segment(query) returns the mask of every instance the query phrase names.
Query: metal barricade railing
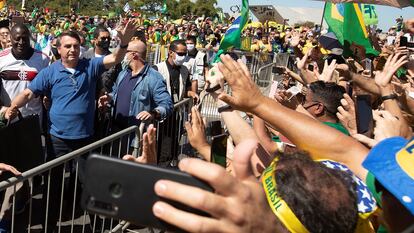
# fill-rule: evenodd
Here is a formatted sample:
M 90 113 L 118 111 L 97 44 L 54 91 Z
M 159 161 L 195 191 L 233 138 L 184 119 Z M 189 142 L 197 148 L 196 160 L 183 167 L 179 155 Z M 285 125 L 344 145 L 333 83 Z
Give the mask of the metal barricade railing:
M 185 133 L 184 125 L 187 120 L 188 122 L 188 116 L 191 111 L 191 108 L 193 103 L 191 98 L 187 98 L 175 104 L 174 107 L 173 114 L 162 122 L 157 122 L 157 133 L 158 153 L 159 165 L 166 167 L 176 167 L 177 158 L 180 153 L 182 153 L 182 146 L 187 142 L 182 140 Z
M 13 177 L 5 181 L 0 182 L 0 191 L 6 192 L 12 191 L 11 200 L 12 198 L 10 232 L 33 232 L 38 230 L 40 225 L 43 225 L 43 232 L 48 232 L 48 226 L 51 233 L 50 227 L 59 227 L 57 232 L 61 232 L 63 228 L 70 228 L 70 232 L 85 232 L 86 225 L 90 225 L 92 229 L 97 226 L 96 215 L 93 221 L 89 215 L 84 211 L 80 212 L 78 195 L 79 191 L 78 180 L 82 164 L 80 159 L 82 155 L 87 155 L 91 153 L 106 153 L 119 158 L 124 154 L 121 154 L 121 146 L 124 141 L 127 145 L 127 149 L 130 145 L 131 138 L 141 135 L 137 126 L 132 126 L 100 140 L 50 161 L 25 172 L 19 177 Z M 18 191 L 23 191 L 17 187 L 23 185 L 29 184 L 28 199 L 18 200 Z M 29 205 L 29 209 L 23 209 L 24 214 L 17 214 L 16 206 L 21 205 Z M 56 215 L 54 215 L 56 222 L 49 222 L 49 211 L 53 210 Z M 51 186 L 57 185 L 53 181 L 62 182 L 56 186 L 59 186 L 60 192 L 56 193 L 56 188 L 51 193 Z M 43 185 L 39 184 L 34 184 L 33 179 L 44 177 Z M 68 185 L 72 178 L 74 183 Z M 113 220 L 109 220 L 112 227 Z M 25 215 L 29 218 L 24 219 Z M 91 226 L 91 222 L 95 223 Z M 3 201 L 3 204 L 7 203 Z
M 92 232 L 108 230 L 112 231 L 116 228 L 125 230 L 129 224 L 121 221 L 118 225 L 118 220 L 101 218 L 95 215 L 91 215 L 81 209 L 79 203 L 79 188 L 78 177 L 82 182 L 82 168 L 84 164 L 82 160 L 83 156 L 93 153 L 98 153 L 120 158 L 128 152 L 139 156 L 141 147 L 140 142 L 144 128 L 142 123 L 141 126 L 132 126 L 86 146 L 52 160 L 25 172 L 20 177 L 13 177 L 0 183 L 0 192 L 8 193 L 8 199 L 2 203 L 7 203 L 10 208 L 8 214 L 10 218 L 10 232 L 40 232 L 49 232 L 51 227 L 57 227 L 57 232 L 91 232 L 85 228 L 90 227 Z M 192 99 L 186 99 L 174 105 L 174 113 L 171 117 L 176 123 L 173 130 L 167 120 L 157 123 L 157 141 L 160 145 L 167 135 L 161 133 L 167 129 L 171 132 L 175 130 L 175 135 L 168 146 L 170 151 L 176 154 L 182 152 L 182 135 L 185 135 L 184 124 L 188 119 L 188 114 L 192 105 Z M 27 188 L 27 198 L 19 199 L 19 192 L 23 191 L 22 187 Z M 23 213 L 17 213 L 23 201 Z M 33 181 L 40 178 L 39 184 Z M 0 220 L 4 220 L 4 216 L 0 216 Z M 50 221 L 52 215 L 54 220 Z

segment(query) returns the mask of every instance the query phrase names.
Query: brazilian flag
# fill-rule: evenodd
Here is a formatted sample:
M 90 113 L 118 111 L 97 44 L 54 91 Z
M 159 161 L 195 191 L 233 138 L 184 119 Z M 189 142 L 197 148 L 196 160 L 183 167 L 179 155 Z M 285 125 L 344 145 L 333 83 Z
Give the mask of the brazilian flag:
M 220 44 L 219 50 L 213 62 L 214 63 L 216 63 L 220 61 L 219 56 L 227 51 L 232 48 L 240 48 L 241 46 L 241 33 L 247 22 L 249 17 L 249 5 L 248 0 L 242 0 L 242 6 L 241 15 L 233 21 L 232 25 L 229 28 L 226 32 Z
M 374 49 L 369 39 L 368 34 L 364 20 L 364 16 L 361 10 L 360 4 L 356 3 L 342 3 L 334 4 L 327 1 L 324 17 L 326 21 L 329 26 L 330 31 L 334 32 L 339 41 L 344 47 L 344 55 L 351 55 L 352 53 L 350 49 L 351 45 L 355 44 L 364 47 L 366 51 L 366 54 L 377 55 L 380 53 Z

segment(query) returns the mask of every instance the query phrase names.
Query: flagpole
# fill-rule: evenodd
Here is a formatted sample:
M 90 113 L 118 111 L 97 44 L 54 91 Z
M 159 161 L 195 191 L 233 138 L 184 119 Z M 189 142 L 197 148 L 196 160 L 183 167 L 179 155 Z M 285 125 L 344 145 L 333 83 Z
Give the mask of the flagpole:
M 326 12 L 327 2 L 325 2 L 323 12 L 321 19 L 320 27 L 319 34 L 321 33 L 322 29 L 323 22 L 325 13 Z

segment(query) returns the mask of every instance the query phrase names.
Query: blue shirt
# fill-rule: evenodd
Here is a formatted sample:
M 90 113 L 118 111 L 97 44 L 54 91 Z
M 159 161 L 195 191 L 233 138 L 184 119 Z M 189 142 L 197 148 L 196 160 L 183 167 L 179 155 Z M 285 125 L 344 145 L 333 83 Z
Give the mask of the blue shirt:
M 144 69 L 137 75 L 132 76 L 131 70 L 127 69 L 129 70 L 125 73 L 125 77 L 122 80 L 119 85 L 119 90 L 115 106 L 115 117 L 114 122 L 118 127 L 123 128 L 128 127 L 129 122 L 133 123 L 134 122 L 139 122 L 136 120 L 136 116 L 129 116 L 131 98 L 131 94 L 138 80 L 140 80 Z
M 47 68 L 43 69 L 29 85 L 28 88 L 36 95 L 43 94 L 50 98 L 52 103 L 49 112 L 49 116 L 50 134 L 63 139 L 81 139 L 93 136 L 96 85 L 97 79 L 105 69 L 103 63 L 103 57 L 91 59 L 80 59 L 77 66 L 74 74 L 68 71 L 62 64 L 60 60 L 55 62 Z

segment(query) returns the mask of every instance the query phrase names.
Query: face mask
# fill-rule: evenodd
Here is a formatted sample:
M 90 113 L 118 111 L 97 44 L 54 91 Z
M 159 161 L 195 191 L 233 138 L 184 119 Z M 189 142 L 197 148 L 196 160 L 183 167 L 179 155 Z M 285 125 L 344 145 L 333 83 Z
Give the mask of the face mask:
M 186 45 L 188 50 L 193 50 L 195 47 L 195 45 L 193 44 L 188 44 Z
M 185 60 L 186 56 L 179 56 L 177 53 L 174 60 L 174 64 L 177 66 L 179 66 L 183 65 L 183 64 Z
M 121 63 L 122 69 L 127 69 L 129 66 L 131 62 L 131 58 L 130 60 L 126 55 Z
M 98 46 L 103 49 L 109 49 L 110 43 L 110 41 L 106 40 L 102 41 L 100 41 L 97 43 L 97 47 Z

